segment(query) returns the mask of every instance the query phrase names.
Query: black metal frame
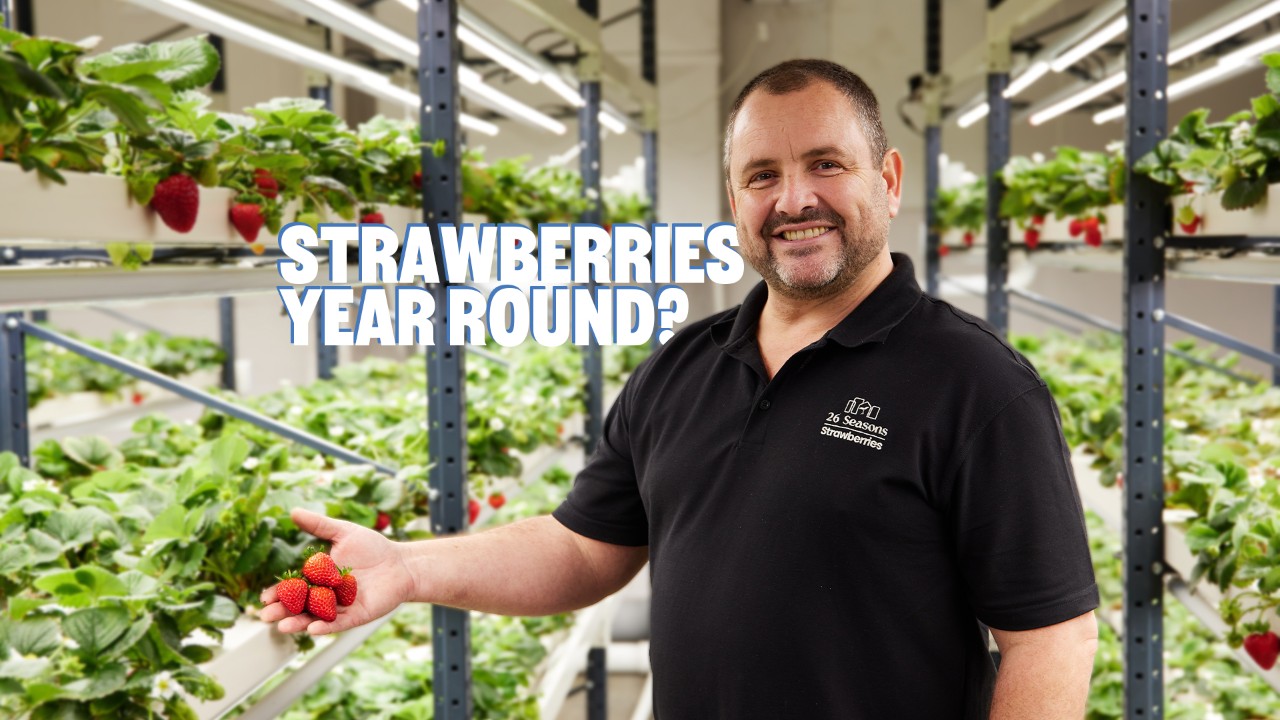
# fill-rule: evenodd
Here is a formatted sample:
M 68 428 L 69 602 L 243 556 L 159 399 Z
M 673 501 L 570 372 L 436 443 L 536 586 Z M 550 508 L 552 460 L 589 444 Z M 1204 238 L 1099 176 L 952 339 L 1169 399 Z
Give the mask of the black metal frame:
M 1003 93 L 1009 84 L 1009 72 L 989 72 L 987 79 L 987 100 L 989 107 L 986 125 L 987 131 L 987 176 L 986 243 L 987 287 L 986 304 L 987 320 L 1002 337 L 1009 332 L 1009 302 L 1006 288 L 1008 275 L 1009 231 L 1007 221 L 1000 216 L 1000 202 L 1005 190 L 1001 171 L 1009 159 L 1011 146 L 1010 103 Z M 998 0 L 993 0 L 992 7 L 998 5 Z
M 223 389 L 233 391 L 237 390 L 235 367 L 236 363 L 235 320 L 235 313 L 234 298 L 230 296 L 219 297 L 218 311 L 220 343 L 224 352 L 224 358 L 220 371 L 220 384 Z
M 941 134 L 941 113 L 936 104 L 938 100 L 934 85 L 938 80 L 941 70 L 942 38 L 941 34 L 942 8 L 941 0 L 926 0 L 926 73 L 925 84 L 927 116 L 925 130 L 925 265 L 926 293 L 932 296 L 939 296 L 938 280 L 940 271 L 939 236 L 937 229 L 936 205 L 940 178 Z
M 30 448 L 26 382 L 24 321 L 20 312 L 0 314 L 0 451 L 14 452 L 24 466 L 30 465 Z

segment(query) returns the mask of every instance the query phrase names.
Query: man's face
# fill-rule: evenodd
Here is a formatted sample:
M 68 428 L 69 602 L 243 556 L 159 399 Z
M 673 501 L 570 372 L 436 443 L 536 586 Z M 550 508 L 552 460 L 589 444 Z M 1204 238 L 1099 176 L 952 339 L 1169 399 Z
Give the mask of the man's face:
M 851 102 L 830 83 L 816 80 L 801 90 L 779 96 L 757 90 L 741 107 L 732 132 L 728 190 L 744 255 L 773 291 L 798 300 L 831 297 L 846 289 L 886 247 L 890 218 L 897 214 L 900 186 L 901 159 L 893 149 L 887 153 L 884 162 L 873 158 Z

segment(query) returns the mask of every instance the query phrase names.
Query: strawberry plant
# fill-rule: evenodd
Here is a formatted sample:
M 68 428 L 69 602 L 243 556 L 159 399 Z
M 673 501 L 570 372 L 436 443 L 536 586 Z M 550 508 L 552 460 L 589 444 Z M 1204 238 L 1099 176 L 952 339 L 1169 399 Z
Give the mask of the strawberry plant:
M 1180 193 L 1199 194 L 1222 191 L 1221 206 L 1228 210 L 1248 208 L 1262 201 L 1268 184 L 1280 182 L 1280 54 L 1273 53 L 1262 56 L 1261 60 L 1266 67 L 1267 94 L 1253 98 L 1251 108 L 1234 113 L 1220 122 L 1208 123 L 1209 110 L 1202 108 L 1191 112 L 1180 121 L 1172 132 L 1135 165 L 1135 171 L 1142 173 Z M 1184 214 L 1177 220 L 1185 225 L 1196 224 L 1193 211 L 1190 216 Z
M 971 182 L 948 188 L 939 189 L 934 209 L 936 221 L 934 231 L 940 234 L 953 229 L 963 230 L 972 233 L 979 233 L 985 221 L 987 190 L 985 178 L 979 176 Z

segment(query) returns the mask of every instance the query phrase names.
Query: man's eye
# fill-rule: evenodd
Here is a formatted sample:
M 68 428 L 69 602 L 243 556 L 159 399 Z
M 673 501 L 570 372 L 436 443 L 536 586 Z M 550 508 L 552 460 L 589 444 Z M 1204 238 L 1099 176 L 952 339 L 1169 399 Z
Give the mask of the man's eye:
M 756 184 L 769 181 L 775 178 L 775 174 L 770 171 L 766 171 L 755 174 L 749 181 L 749 184 Z
M 835 169 L 839 169 L 840 166 L 836 163 L 831 161 L 822 161 L 816 166 L 820 169 L 828 170 Z

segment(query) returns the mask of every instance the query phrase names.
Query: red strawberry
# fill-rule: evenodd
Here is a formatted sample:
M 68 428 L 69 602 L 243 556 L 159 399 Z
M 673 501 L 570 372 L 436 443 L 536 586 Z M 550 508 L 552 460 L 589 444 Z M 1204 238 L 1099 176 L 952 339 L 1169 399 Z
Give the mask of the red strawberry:
M 1198 229 L 1201 223 L 1201 216 L 1195 215 L 1190 223 L 1178 222 L 1179 225 L 1183 232 L 1190 235 L 1195 233 Z
M 1246 637 L 1243 643 L 1244 648 L 1257 664 L 1264 670 L 1269 670 L 1275 666 L 1277 659 L 1280 654 L 1280 638 L 1272 630 L 1261 634 L 1255 633 Z
M 413 185 L 416 190 L 421 190 L 422 184 L 422 173 L 420 170 L 415 172 L 412 177 L 412 181 Z
M 340 581 L 340 574 L 338 568 L 330 556 L 323 552 L 316 552 L 306 558 L 302 570 L 303 576 L 313 584 L 331 588 L 337 586 Z
M 134 405 L 140 405 L 144 400 L 144 396 L 140 392 L 134 391 L 131 396 L 131 400 Z
M 365 214 L 361 217 L 359 222 L 363 224 L 385 224 L 385 220 L 383 214 L 379 212 L 374 211 Z
M 1073 219 L 1069 222 L 1068 229 L 1069 235 L 1072 237 L 1077 237 L 1083 232 L 1084 228 L 1082 222 L 1078 219 Z
M 1082 222 L 1082 226 L 1086 232 L 1091 229 L 1097 229 L 1099 226 L 1099 219 L 1095 216 L 1091 216 L 1083 219 Z
M 1088 228 L 1084 231 L 1084 240 L 1086 244 L 1095 247 L 1100 247 L 1102 244 L 1102 232 L 1096 227 Z
M 972 247 L 974 243 L 974 234 L 971 232 L 966 232 L 963 237 L 963 241 L 966 247 Z
M 481 510 L 481 504 L 476 499 L 471 498 L 468 505 L 469 524 L 475 524 Z
M 156 186 L 150 205 L 158 213 L 165 224 L 172 229 L 181 233 L 189 232 L 194 226 L 198 212 L 199 200 L 199 191 L 196 181 L 190 176 L 183 174 L 174 174 L 159 182 Z
M 296 615 L 303 612 L 307 603 L 310 585 L 294 571 L 284 573 L 276 587 L 277 598 L 291 614 Z
M 254 181 L 259 193 L 264 197 L 270 199 L 275 199 L 279 193 L 279 184 L 269 171 L 258 167 L 255 171 L 255 176 Z
M 488 501 L 489 505 L 496 510 L 501 508 L 506 502 L 504 494 L 500 493 L 494 493 L 489 496 Z
M 1194 192 L 1195 184 L 1191 181 L 1184 181 L 1183 186 L 1183 191 L 1189 194 Z
M 382 511 L 378 511 L 374 529 L 381 532 L 391 525 L 391 518 L 389 514 Z
M 938 255 L 943 258 L 949 254 L 950 250 L 949 246 L 945 245 L 940 245 L 938 248 Z
M 1035 215 L 1031 217 L 1031 224 L 1036 225 L 1043 225 L 1045 221 L 1045 217 L 1042 215 Z
M 337 619 L 337 605 L 335 592 L 331 587 L 312 586 L 308 594 L 306 605 L 306 611 L 321 621 L 332 622 Z
M 343 568 L 341 572 L 341 581 L 334 589 L 338 604 L 342 606 L 351 606 L 355 601 L 357 593 L 357 582 L 355 577 L 350 572 L 350 568 Z
M 252 203 L 235 203 L 229 211 L 230 221 L 241 236 L 248 243 L 255 243 L 258 234 L 265 222 L 259 205 Z
M 1025 244 L 1028 249 L 1034 249 L 1037 247 L 1040 240 L 1040 231 L 1033 227 L 1029 227 L 1024 232 L 1024 240 Z

